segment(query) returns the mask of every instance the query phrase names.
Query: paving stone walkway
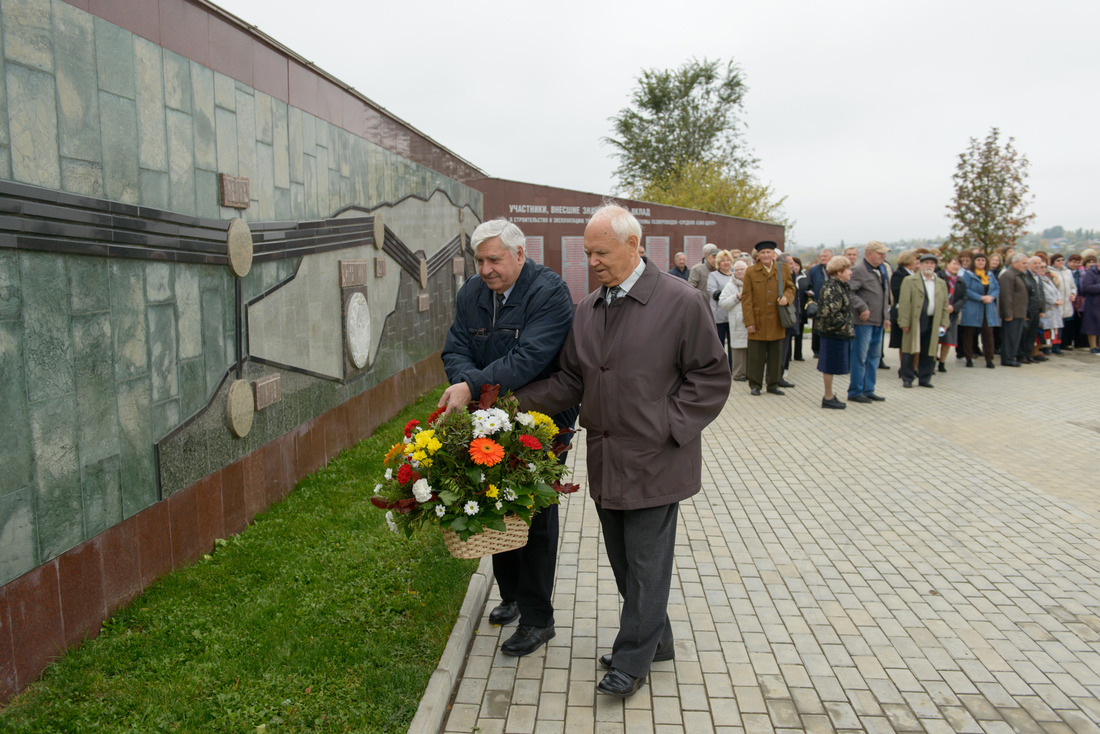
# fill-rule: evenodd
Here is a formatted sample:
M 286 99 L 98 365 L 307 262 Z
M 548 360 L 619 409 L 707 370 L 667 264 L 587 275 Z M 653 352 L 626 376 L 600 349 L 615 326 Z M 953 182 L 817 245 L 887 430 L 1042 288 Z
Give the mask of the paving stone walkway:
M 595 658 L 609 650 L 618 625 L 619 600 L 592 503 L 581 491 L 564 504 L 556 596 L 557 636 L 546 648 L 520 660 L 499 654 L 499 646 L 515 627 L 492 627 L 486 617 L 500 597 L 490 591 L 445 727 L 446 732 L 582 733 L 836 731 L 1100 734 L 1100 358 L 1079 351 L 1044 364 L 1014 369 L 967 369 L 953 358 L 931 389 L 902 389 L 894 370 L 878 372 L 885 403 L 821 410 L 821 380 L 811 360 L 793 365 L 787 396 L 751 397 L 744 383 L 735 383 L 725 410 L 707 432 L 702 493 L 682 504 L 670 607 L 677 640 L 675 661 L 656 663 L 645 686 L 627 702 L 594 693 L 602 672 Z M 575 482 L 587 483 L 583 434 L 572 454 Z M 848 380 L 837 378 L 841 398 Z

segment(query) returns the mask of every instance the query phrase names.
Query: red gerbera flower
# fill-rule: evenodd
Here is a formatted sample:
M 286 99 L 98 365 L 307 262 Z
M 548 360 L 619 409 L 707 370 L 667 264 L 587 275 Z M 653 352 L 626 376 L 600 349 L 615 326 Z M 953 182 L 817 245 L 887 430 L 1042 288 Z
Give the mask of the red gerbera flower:
M 527 448 L 533 450 L 540 450 L 542 446 L 541 442 L 536 437 L 522 433 L 519 437 L 520 443 Z
M 504 456 L 504 448 L 490 439 L 486 438 L 477 438 L 472 441 L 470 445 L 470 454 L 472 459 L 476 464 L 489 467 L 494 466 L 500 462 Z
M 410 439 L 414 428 L 419 425 L 419 421 L 415 419 L 408 421 L 405 427 L 404 432 L 404 436 Z

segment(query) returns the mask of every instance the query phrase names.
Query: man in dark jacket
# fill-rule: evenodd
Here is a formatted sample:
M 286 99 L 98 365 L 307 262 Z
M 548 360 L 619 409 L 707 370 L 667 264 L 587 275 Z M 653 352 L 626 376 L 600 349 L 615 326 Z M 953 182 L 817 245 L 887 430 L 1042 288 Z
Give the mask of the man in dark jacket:
M 1037 353 L 1036 346 L 1041 317 L 1046 308 L 1044 292 L 1040 279 L 1040 275 L 1045 264 L 1042 258 L 1033 255 L 1027 262 L 1026 280 L 1028 292 L 1027 322 L 1018 353 L 1018 361 L 1028 363 L 1045 361 L 1049 358 Z
M 731 380 L 727 358 L 720 344 L 706 297 L 679 279 L 667 277 L 653 264 L 637 256 L 642 230 L 636 218 L 619 206 L 606 206 L 596 211 L 585 228 L 584 245 L 592 270 L 602 285 L 582 300 L 560 356 L 560 371 L 517 392 L 521 404 L 549 412 L 581 401 L 580 423 L 586 430 L 589 490 L 601 523 L 606 550 L 622 600 L 619 631 L 610 653 L 599 658 L 608 671 L 596 688 L 601 693 L 624 698 L 634 694 L 643 683 L 653 662 L 674 658 L 673 630 L 667 614 L 679 502 L 696 494 L 701 489 L 702 431 L 720 412 L 729 395 Z
M 440 400 L 439 407 L 460 408 L 480 395 L 482 386 L 500 384 L 502 391 L 514 390 L 534 380 L 548 376 L 573 320 L 572 298 L 563 279 L 547 267 L 525 260 L 525 238 L 518 226 L 504 220 L 491 220 L 476 227 L 471 238 L 479 273 L 464 284 L 457 295 L 455 317 L 441 355 L 450 384 Z M 499 625 L 521 618 L 516 633 L 503 643 L 502 653 L 519 657 L 533 652 L 555 635 L 552 597 L 558 535 L 558 508 L 555 504 L 534 515 L 526 547 L 493 555 L 494 574 L 503 602 L 490 613 L 490 621 Z M 571 428 L 578 412 L 575 405 L 565 406 L 553 417 L 559 428 Z
M 1026 272 L 1027 268 L 1027 255 L 1023 253 L 1013 255 L 1009 266 L 1004 268 L 999 277 L 1000 292 L 999 297 L 999 306 L 1002 323 L 1002 343 L 1001 362 L 1002 366 L 1019 367 L 1021 363 L 1018 358 L 1023 334 L 1028 320 L 1028 302 L 1029 298 Z
M 824 284 L 828 278 L 826 267 L 833 254 L 832 250 L 826 249 L 820 253 L 818 262 L 808 270 L 807 292 L 803 302 L 807 304 L 809 300 L 817 300 Z M 814 357 L 818 357 L 820 336 L 817 329 L 812 329 L 811 346 Z
M 882 352 L 883 332 L 891 326 L 889 316 L 891 301 L 891 293 L 882 267 L 888 251 L 885 245 L 877 240 L 866 244 L 863 260 L 853 266 L 849 287 L 855 337 L 850 343 L 850 382 L 848 392 L 848 401 L 867 404 L 886 400 L 875 392 L 878 365 Z
M 687 266 L 687 258 L 685 252 L 677 252 L 674 256 L 674 266 L 668 270 L 668 273 L 676 276 L 687 281 L 690 274 L 690 270 Z

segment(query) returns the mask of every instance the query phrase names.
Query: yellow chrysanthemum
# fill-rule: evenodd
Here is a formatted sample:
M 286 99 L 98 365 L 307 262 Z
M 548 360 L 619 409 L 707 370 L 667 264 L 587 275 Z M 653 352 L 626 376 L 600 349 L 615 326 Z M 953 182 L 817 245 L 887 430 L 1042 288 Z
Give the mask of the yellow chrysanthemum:
M 554 425 L 553 419 L 545 414 L 535 411 L 529 411 L 529 414 L 534 421 L 536 426 L 546 425 L 544 424 Z
M 425 451 L 429 455 L 433 454 L 437 451 L 442 448 L 442 444 L 440 440 L 436 438 L 434 429 L 419 431 L 414 440 L 414 444 L 417 449 Z
M 498 488 L 494 485 L 490 484 L 486 492 L 486 496 L 495 500 L 498 496 L 499 492 Z

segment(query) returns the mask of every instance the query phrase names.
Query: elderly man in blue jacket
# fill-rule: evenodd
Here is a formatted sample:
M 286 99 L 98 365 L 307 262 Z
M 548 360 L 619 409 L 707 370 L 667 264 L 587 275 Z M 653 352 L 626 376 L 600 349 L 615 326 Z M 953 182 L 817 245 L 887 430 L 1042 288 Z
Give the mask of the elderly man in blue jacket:
M 503 391 L 514 390 L 551 374 L 555 360 L 570 329 L 574 313 L 571 295 L 564 280 L 549 268 L 525 259 L 525 236 L 517 226 L 504 220 L 490 220 L 476 227 L 470 239 L 479 272 L 458 290 L 454 319 L 441 356 L 450 385 L 441 397 L 439 407 L 459 408 L 480 395 L 482 386 L 499 384 Z M 504 625 L 519 617 L 519 628 L 500 648 L 505 655 L 522 656 L 534 652 L 555 635 L 552 598 L 558 534 L 558 507 L 554 504 L 533 517 L 526 547 L 493 555 L 494 574 L 502 601 L 490 614 L 490 622 Z M 560 428 L 571 428 L 579 411 L 575 405 L 552 417 Z

